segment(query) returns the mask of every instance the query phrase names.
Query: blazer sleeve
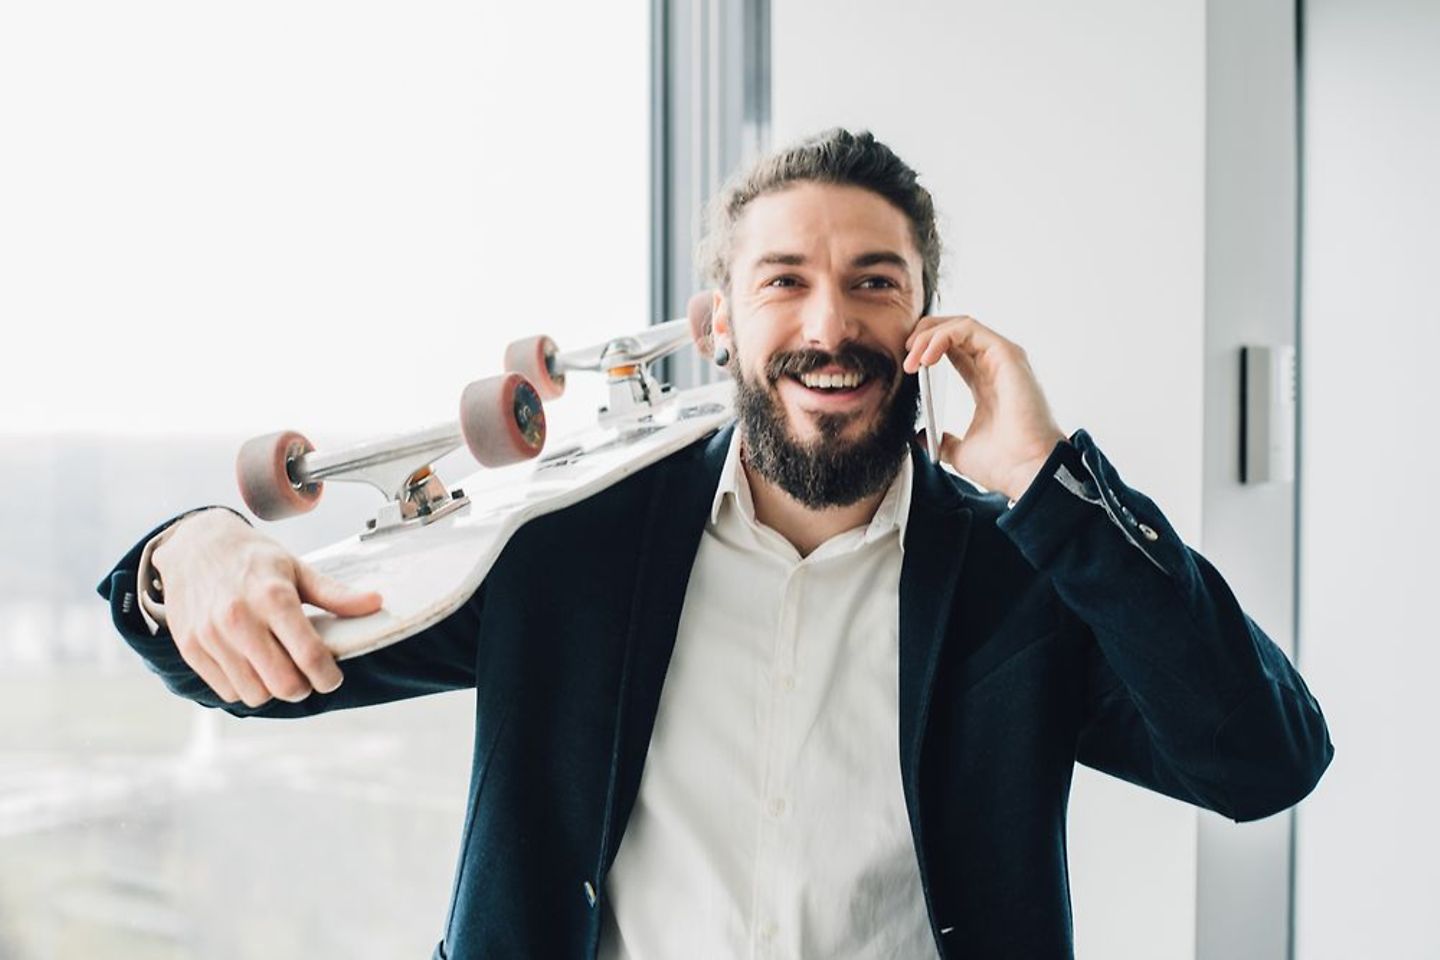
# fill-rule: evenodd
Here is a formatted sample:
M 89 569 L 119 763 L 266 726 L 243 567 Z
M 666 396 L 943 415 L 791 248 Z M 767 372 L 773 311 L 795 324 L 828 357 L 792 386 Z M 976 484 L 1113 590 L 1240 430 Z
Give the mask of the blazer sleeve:
M 1086 431 L 1059 443 L 1029 489 L 997 523 L 1035 568 L 1046 575 L 1081 629 L 1092 634 L 1078 751 L 1080 763 L 1215 811 L 1237 821 L 1260 819 L 1290 807 L 1311 792 L 1334 754 L 1320 707 L 1289 659 L 1244 611 L 1219 572 L 1201 555 L 1184 544 L 1153 501 L 1126 485 Z
M 207 707 L 218 708 L 239 717 L 297 718 L 330 711 L 371 705 L 474 686 L 483 587 L 452 615 L 409 639 L 341 663 L 344 681 L 330 694 L 315 692 L 296 704 L 274 699 L 257 708 L 223 701 L 182 659 L 166 626 L 161 625 L 153 635 L 141 612 L 137 575 L 145 545 L 185 513 L 163 523 L 140 539 L 98 584 L 97 591 L 110 605 L 112 621 L 124 640 L 173 693 Z

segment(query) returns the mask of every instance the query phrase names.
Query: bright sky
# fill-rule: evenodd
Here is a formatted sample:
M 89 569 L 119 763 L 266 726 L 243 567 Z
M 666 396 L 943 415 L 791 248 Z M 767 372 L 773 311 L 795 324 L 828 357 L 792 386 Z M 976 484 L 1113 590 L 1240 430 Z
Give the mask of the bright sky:
M 451 418 L 464 383 L 499 371 L 505 343 L 541 331 L 572 347 L 648 323 L 648 5 L 582 2 L 397 4 L 330 0 L 215 4 L 49 0 L 0 9 L 0 433 L 259 433 L 290 427 L 309 433 L 407 430 Z M 594 400 L 568 396 L 558 402 L 588 409 Z

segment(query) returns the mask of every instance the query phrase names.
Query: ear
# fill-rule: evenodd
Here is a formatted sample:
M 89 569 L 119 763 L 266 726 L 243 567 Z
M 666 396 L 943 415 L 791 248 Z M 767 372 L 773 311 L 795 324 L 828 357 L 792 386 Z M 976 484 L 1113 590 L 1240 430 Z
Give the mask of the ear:
M 711 314 L 711 326 L 712 334 L 717 336 L 722 335 L 728 336 L 730 332 L 730 327 L 728 307 L 728 300 L 720 289 L 712 291 L 713 298 Z

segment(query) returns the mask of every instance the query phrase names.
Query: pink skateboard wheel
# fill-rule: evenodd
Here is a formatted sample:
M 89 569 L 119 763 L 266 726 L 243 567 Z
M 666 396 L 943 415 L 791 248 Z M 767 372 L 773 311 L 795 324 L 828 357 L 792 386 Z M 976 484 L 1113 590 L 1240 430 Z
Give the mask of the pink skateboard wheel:
M 691 334 L 700 355 L 706 359 L 712 359 L 714 344 L 711 323 L 713 304 L 713 291 L 703 290 L 692 296 L 687 303 L 686 315 L 690 325 Z
M 297 484 L 292 477 L 290 464 L 315 448 L 305 436 L 293 431 L 283 431 L 250 439 L 242 445 L 236 459 L 236 477 L 242 498 L 249 509 L 261 519 L 271 521 L 283 519 L 308 512 L 319 502 L 324 483 Z
M 565 387 L 565 373 L 555 370 L 555 358 L 558 353 L 558 348 L 552 339 L 546 336 L 535 336 L 512 342 L 505 351 L 504 368 L 509 372 L 518 373 L 527 379 L 542 399 L 549 400 L 557 398 L 563 394 Z
M 541 396 L 528 380 L 517 372 L 471 382 L 463 391 L 460 406 L 460 427 L 467 446 L 478 462 L 487 467 L 497 467 L 519 462 L 536 456 L 544 446 L 546 426 Z

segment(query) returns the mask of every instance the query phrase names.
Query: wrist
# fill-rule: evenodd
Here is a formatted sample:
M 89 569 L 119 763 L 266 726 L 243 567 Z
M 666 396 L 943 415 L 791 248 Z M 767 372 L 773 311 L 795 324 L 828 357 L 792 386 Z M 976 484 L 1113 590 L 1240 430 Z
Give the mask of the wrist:
M 1013 472 L 1011 482 L 1001 489 L 1013 506 L 1031 487 L 1054 451 L 1056 444 L 1069 442 L 1064 435 L 1057 434 L 1054 441 L 1044 454 L 1026 462 L 1024 466 Z
M 1007 498 L 1011 506 L 1020 500 L 1033 483 L 1044 464 L 1044 460 L 1027 464 L 1028 465 L 1015 473 L 1016 480 L 1002 488 L 1002 492 Z
M 157 574 L 163 573 L 164 559 L 172 551 L 167 549 L 173 542 L 175 537 L 183 533 L 187 541 L 194 532 L 208 533 L 226 529 L 237 523 L 248 528 L 248 521 L 231 509 L 223 507 L 203 507 L 184 514 L 157 536 L 149 558 Z

